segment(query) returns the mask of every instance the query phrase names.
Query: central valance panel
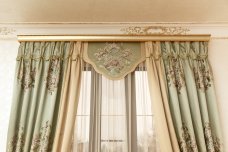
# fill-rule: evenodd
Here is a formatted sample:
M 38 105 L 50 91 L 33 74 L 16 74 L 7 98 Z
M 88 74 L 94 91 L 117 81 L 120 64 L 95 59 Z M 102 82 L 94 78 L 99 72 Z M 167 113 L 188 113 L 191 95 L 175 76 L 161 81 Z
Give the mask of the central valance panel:
M 84 51 L 84 60 L 89 63 L 92 64 L 96 71 L 101 74 L 112 80 L 120 79 L 127 75 L 129 73 L 133 71 L 139 63 L 145 60 L 145 55 L 144 46 L 146 46 L 142 43 L 136 42 L 94 42 L 90 43 L 85 43 L 84 46 L 85 50 Z

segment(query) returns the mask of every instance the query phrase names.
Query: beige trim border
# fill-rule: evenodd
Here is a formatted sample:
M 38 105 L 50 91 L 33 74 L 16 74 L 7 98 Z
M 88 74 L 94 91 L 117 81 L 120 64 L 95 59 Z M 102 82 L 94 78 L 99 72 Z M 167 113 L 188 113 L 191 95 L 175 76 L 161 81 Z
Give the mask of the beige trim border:
M 193 22 L 189 21 L 191 22 L 0 22 L 0 24 L 22 24 L 20 25 L 27 24 L 113 24 L 117 25 L 134 24 L 167 24 L 165 25 L 172 24 L 228 24 L 228 21 L 216 21 L 212 22 L 214 21 L 197 22 L 191 21 Z
M 228 39 L 228 35 L 227 37 L 211 37 L 211 39 L 220 39 L 218 40 L 223 39 Z
M 18 35 L 18 40 L 19 42 L 28 41 L 78 41 L 95 42 L 120 41 L 127 42 L 125 41 L 132 42 L 136 42 L 155 41 L 209 41 L 211 36 L 210 34 L 197 34 L 193 35 Z

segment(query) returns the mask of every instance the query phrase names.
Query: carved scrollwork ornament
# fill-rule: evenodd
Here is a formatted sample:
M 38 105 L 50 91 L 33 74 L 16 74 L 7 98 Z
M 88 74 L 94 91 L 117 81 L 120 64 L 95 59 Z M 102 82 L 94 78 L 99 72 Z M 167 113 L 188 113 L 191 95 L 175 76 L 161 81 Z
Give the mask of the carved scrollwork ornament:
M 182 27 L 172 26 L 174 27 L 169 26 L 171 27 L 157 26 L 145 26 L 141 27 L 137 26 L 135 26 L 123 28 L 121 30 L 124 34 L 131 35 L 186 35 L 190 30 L 190 29 Z

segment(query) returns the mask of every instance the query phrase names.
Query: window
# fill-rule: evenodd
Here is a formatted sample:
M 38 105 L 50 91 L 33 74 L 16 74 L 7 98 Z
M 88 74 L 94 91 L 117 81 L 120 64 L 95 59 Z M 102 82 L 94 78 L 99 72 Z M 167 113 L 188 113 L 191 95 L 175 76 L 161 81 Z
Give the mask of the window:
M 74 152 L 88 152 L 89 136 L 89 130 L 90 112 L 90 108 L 91 82 L 91 72 L 86 70 L 87 71 L 83 71 L 82 77 L 81 88 L 80 97 L 77 110 L 77 114 L 76 118 L 74 136 L 73 141 L 72 148 Z
M 96 131 L 100 134 L 99 138 L 99 142 L 95 142 L 99 145 L 100 152 L 128 152 L 128 138 L 127 119 L 129 119 L 127 116 L 126 105 L 126 95 L 124 79 L 118 80 L 113 81 L 101 76 L 101 90 L 100 115 L 98 115 L 99 119 L 100 126 Z M 157 145 L 153 121 L 153 114 L 151 108 L 152 107 L 150 97 L 147 79 L 147 72 L 144 70 L 136 70 L 135 73 L 135 87 L 134 87 L 136 94 L 136 109 L 135 116 L 131 116 L 136 119 L 137 125 L 137 133 L 136 137 L 137 143 L 137 152 L 154 152 L 159 151 Z M 76 119 L 75 128 L 75 132 L 73 140 L 72 149 L 73 152 L 89 152 L 90 136 L 91 130 L 90 126 L 91 96 L 91 72 L 92 71 L 88 70 L 83 72 L 81 92 L 78 108 Z
M 136 86 L 136 97 L 137 123 L 137 142 L 138 152 L 155 152 L 154 150 L 158 151 L 157 143 L 156 138 L 153 118 L 152 107 L 150 96 L 148 83 L 147 72 L 145 71 L 135 71 L 136 79 L 135 78 Z

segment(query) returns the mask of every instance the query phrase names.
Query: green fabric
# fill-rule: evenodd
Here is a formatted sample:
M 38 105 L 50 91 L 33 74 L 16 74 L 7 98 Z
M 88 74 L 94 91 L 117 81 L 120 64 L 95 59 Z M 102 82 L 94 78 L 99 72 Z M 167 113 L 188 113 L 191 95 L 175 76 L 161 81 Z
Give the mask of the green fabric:
M 120 79 L 124 78 L 127 74 L 133 71 L 139 63 L 145 60 L 144 50 L 142 49 L 141 48 L 141 43 L 137 42 L 121 42 L 116 43 L 112 42 L 109 43 L 105 42 L 89 42 L 88 44 L 88 48 L 85 53 L 84 57 L 86 61 L 93 65 L 93 66 L 98 73 L 100 73 L 108 78 L 113 80 Z
M 52 146 L 55 129 L 58 113 L 58 109 L 60 98 L 61 87 L 65 64 L 68 57 L 72 43 L 66 42 L 21 42 L 17 59 L 15 82 L 10 121 L 10 125 L 8 130 L 7 149 L 8 152 L 33 152 L 44 151 L 42 152 L 50 151 Z
M 181 151 L 186 152 L 223 152 L 222 137 L 220 128 L 219 115 L 215 93 L 212 72 L 208 60 L 208 42 L 161 42 L 161 48 L 164 68 L 165 70 L 165 77 L 167 81 L 167 89 L 169 97 L 169 103 L 175 129 L 177 137 L 178 138 Z

